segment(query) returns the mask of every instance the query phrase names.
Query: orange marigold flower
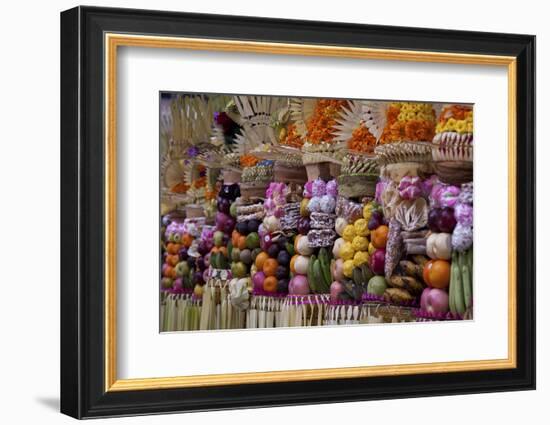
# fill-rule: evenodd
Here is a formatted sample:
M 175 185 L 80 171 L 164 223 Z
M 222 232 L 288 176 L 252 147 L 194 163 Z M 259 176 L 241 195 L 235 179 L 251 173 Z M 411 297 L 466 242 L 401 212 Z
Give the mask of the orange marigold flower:
M 242 168 L 251 167 L 255 165 L 259 162 L 259 160 L 256 156 L 249 154 L 245 154 L 240 157 L 240 164 Z
M 373 152 L 374 148 L 376 144 L 376 139 L 365 125 L 362 124 L 353 131 L 352 136 L 347 142 L 348 148 L 355 151 L 364 152 Z
M 333 133 L 339 110 L 347 104 L 347 100 L 329 99 L 320 99 L 317 103 L 314 112 L 312 116 L 306 125 L 307 129 L 307 140 L 313 144 L 318 144 L 322 142 L 332 142 L 335 136 Z
M 296 126 L 293 122 L 287 128 L 287 133 L 285 137 L 281 140 L 281 144 L 287 146 L 299 148 L 304 144 L 303 138 L 298 134 Z

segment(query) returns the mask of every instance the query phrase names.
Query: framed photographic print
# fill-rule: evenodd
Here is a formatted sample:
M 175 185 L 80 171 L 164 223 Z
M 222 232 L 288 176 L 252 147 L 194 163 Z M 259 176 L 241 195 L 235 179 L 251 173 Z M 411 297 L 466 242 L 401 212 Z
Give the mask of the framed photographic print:
M 79 418 L 533 389 L 535 385 L 535 36 L 86 7 L 78 7 L 61 13 L 61 161 L 62 167 L 61 412 Z

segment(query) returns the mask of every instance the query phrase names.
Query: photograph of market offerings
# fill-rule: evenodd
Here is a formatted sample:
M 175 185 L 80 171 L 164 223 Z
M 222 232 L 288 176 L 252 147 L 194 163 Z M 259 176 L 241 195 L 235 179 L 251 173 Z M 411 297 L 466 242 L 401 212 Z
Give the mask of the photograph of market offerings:
M 160 96 L 160 332 L 353 325 L 357 324 L 473 320 L 473 105 L 467 104 L 313 98 L 162 92 Z

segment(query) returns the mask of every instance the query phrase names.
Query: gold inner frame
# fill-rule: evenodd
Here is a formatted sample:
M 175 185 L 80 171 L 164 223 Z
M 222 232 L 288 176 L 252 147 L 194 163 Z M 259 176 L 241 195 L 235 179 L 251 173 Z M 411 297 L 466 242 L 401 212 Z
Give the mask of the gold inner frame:
M 516 147 L 516 58 L 512 56 L 501 56 L 349 47 L 226 40 L 203 39 L 105 33 L 105 41 L 105 189 L 105 391 L 123 391 L 277 382 L 416 374 L 490 370 L 515 368 L 517 364 L 516 351 Z M 116 295 L 116 149 L 117 49 L 122 46 L 129 47 L 163 48 L 296 55 L 339 57 L 348 58 L 500 66 L 506 67 L 508 74 L 508 299 L 508 357 L 504 359 L 389 365 L 245 373 L 127 379 L 118 379 L 116 371 L 117 354 Z

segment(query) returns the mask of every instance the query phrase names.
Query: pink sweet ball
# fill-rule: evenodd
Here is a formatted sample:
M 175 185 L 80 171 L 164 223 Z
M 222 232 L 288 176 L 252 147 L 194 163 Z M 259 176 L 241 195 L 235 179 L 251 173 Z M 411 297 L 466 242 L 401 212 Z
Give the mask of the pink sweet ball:
M 322 212 L 327 213 L 331 213 L 335 210 L 336 204 L 336 198 L 332 196 L 329 195 L 325 195 L 321 197 L 320 202 L 320 208 Z
M 331 196 L 335 198 L 338 196 L 338 185 L 336 180 L 334 179 L 333 179 L 326 183 L 326 194 Z
M 416 199 L 422 195 L 422 191 L 420 187 L 412 184 L 403 189 L 399 189 L 399 193 L 401 197 L 402 198 L 408 200 L 412 200 Z
M 433 175 L 428 178 L 420 181 L 420 186 L 422 190 L 422 196 L 427 198 L 430 194 L 435 184 L 436 184 L 440 181 L 436 175 Z
M 309 181 L 305 183 L 303 193 L 303 197 L 307 198 L 311 198 L 313 195 L 312 190 L 313 192 L 313 181 Z
M 382 179 L 376 184 L 375 193 L 375 199 L 377 203 L 382 204 L 382 196 L 388 186 L 389 182 L 390 181 L 386 179 Z
M 326 194 L 326 184 L 322 179 L 318 178 L 313 183 L 312 189 L 312 193 L 314 197 L 320 197 Z

